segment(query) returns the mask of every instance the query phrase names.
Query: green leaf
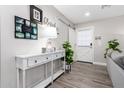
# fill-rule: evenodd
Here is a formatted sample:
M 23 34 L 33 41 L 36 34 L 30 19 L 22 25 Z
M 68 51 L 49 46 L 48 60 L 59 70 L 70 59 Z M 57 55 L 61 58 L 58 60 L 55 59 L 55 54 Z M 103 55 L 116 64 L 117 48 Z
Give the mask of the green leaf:
M 73 56 L 74 52 L 70 43 L 71 42 L 65 41 L 63 45 L 64 50 L 65 48 L 66 58 L 65 56 L 67 64 L 71 64 L 73 61 Z
M 109 46 L 105 49 L 104 58 L 106 58 L 106 57 L 109 52 L 109 50 L 121 52 L 123 52 L 118 48 L 120 44 L 119 43 L 117 39 L 115 39 L 113 40 L 108 41 L 108 45 L 106 46 Z

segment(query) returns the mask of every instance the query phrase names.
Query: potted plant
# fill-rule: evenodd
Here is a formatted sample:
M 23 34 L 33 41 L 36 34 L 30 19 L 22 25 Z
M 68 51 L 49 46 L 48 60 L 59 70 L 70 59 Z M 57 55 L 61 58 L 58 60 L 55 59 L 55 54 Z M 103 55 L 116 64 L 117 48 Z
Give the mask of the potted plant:
M 66 41 L 63 45 L 63 47 L 65 50 L 65 55 L 66 67 L 66 71 L 69 72 L 71 71 L 71 65 L 73 62 L 73 53 L 74 53 L 72 49 L 72 47 L 70 43 L 71 42 Z
M 108 54 L 111 58 L 111 54 L 115 51 L 119 52 L 119 53 L 123 52 L 118 48 L 120 44 L 119 43 L 117 39 L 112 40 L 108 41 L 108 46 L 105 51 L 104 57 L 105 59 Z

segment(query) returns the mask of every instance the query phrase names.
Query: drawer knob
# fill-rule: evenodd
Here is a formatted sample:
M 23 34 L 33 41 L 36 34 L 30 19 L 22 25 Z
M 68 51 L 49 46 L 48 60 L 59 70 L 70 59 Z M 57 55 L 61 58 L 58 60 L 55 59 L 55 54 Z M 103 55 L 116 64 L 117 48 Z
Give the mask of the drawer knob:
M 48 58 L 49 57 L 45 58 L 48 59 Z
M 57 58 L 57 55 L 56 56 Z
M 37 60 L 35 60 L 35 63 L 37 63 Z

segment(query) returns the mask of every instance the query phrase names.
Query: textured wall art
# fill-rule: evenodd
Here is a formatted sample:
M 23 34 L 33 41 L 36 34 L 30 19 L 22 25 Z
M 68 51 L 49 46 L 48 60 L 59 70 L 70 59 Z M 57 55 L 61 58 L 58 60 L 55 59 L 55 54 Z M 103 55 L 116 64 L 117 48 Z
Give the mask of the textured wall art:
M 37 40 L 38 38 L 38 31 L 37 24 L 26 19 L 16 16 L 15 17 L 15 38 L 24 39 L 28 39 Z

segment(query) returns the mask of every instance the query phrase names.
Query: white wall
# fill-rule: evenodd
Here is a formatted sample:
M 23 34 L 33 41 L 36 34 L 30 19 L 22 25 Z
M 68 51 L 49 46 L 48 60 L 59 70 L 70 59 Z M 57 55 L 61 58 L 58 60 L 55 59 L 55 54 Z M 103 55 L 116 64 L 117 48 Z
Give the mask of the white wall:
M 1 15 L 0 17 L 0 88 L 1 86 Z
M 29 6 L 21 6 L 17 5 L 19 6 L 0 6 L 1 26 L 1 87 L 16 87 L 16 72 L 15 59 L 15 55 L 25 54 L 30 53 L 37 53 L 41 52 L 41 48 L 43 45 L 43 40 L 34 40 L 16 39 L 14 37 L 14 17 L 15 15 L 18 16 L 28 19 L 29 19 Z M 57 22 L 56 17 L 59 17 L 65 20 L 69 23 L 70 23 L 66 18 L 57 11 L 54 7 L 50 6 L 37 6 L 39 7 L 43 10 L 43 14 L 47 17 L 53 21 Z M 56 40 L 53 42 L 57 44 L 57 40 Z M 57 31 L 60 31 L 62 33 L 61 29 Z M 64 26 L 64 28 L 66 28 L 68 27 Z M 58 26 L 60 25 L 58 24 L 57 24 Z M 65 36 L 67 39 L 66 35 Z M 67 28 L 66 30 L 68 30 Z M 59 46 L 60 48 L 60 45 Z
M 95 58 L 95 62 L 102 63 L 106 63 L 106 60 L 104 58 L 104 52 L 106 45 L 107 41 L 112 39 L 116 39 L 115 38 L 119 40 L 120 44 L 120 48 L 123 49 L 124 49 L 124 41 L 123 43 L 124 37 L 124 16 L 120 16 L 120 17 L 111 18 L 102 20 L 95 21 L 81 24 L 76 25 L 76 28 L 81 28 L 85 27 L 94 26 L 95 28 L 95 36 L 101 36 L 102 38 L 100 42 L 97 41 L 99 40 L 95 40 L 95 53 L 94 51 Z

